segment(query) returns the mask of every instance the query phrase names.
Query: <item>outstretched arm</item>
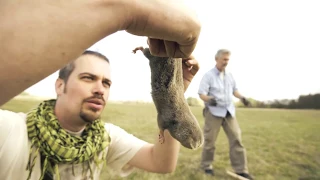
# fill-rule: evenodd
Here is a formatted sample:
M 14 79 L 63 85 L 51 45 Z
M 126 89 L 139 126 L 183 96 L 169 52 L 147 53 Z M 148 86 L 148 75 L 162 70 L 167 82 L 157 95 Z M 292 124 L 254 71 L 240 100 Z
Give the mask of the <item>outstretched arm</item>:
M 233 94 L 236 98 L 241 99 L 245 96 L 242 96 L 238 90 L 237 90 L 233 92 Z
M 240 94 L 241 93 L 237 90 L 236 89 L 233 93 L 234 96 L 241 100 L 241 101 L 245 106 L 249 106 L 250 105 L 250 101 L 247 100 L 247 98 Z
M 54 72 L 77 57 L 85 50 L 104 37 L 120 30 L 124 30 L 135 35 L 146 36 L 150 39 L 150 48 L 154 54 L 183 57 L 188 57 L 192 52 L 197 42 L 200 31 L 200 25 L 196 17 L 179 3 L 175 3 L 171 1 L 155 0 L 98 0 L 94 1 L 86 0 L 53 1 L 41 0 L 28 1 L 8 0 L 2 0 L 0 4 L 0 47 L 1 51 L 0 62 L 0 106 L 21 92 Z M 175 45 L 174 51 L 166 51 L 165 47 Z

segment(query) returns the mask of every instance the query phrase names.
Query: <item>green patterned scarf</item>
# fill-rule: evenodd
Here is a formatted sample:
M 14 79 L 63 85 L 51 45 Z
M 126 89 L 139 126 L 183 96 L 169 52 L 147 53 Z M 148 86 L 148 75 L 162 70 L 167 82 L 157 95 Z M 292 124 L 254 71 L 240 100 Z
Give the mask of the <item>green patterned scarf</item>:
M 56 173 L 58 179 L 60 179 L 58 168 L 59 163 L 71 164 L 84 163 L 88 163 L 91 174 L 91 179 L 94 175 L 90 166 L 90 161 L 94 161 L 97 165 L 105 161 L 106 155 L 103 153 L 102 159 L 98 159 L 98 155 L 101 151 L 106 152 L 104 151 L 110 142 L 110 138 L 103 125 L 100 119 L 96 120 L 92 123 L 87 125 L 87 126 L 83 132 L 81 137 L 71 135 L 61 127 L 54 113 L 54 109 L 56 100 L 48 100 L 39 104 L 39 106 L 31 111 L 27 115 L 27 124 L 28 136 L 32 144 L 30 150 L 29 161 L 26 169 L 29 170 L 29 174 L 28 179 L 30 179 L 33 167 L 34 167 L 38 152 L 43 156 L 44 160 L 42 166 L 42 171 L 40 179 L 43 179 L 45 173 L 49 173 L 53 174 Z

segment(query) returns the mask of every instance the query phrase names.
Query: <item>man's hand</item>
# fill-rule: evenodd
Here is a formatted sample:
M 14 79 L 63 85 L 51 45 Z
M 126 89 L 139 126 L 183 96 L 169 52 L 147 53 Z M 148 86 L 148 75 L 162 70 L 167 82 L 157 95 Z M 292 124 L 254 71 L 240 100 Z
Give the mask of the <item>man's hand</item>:
M 188 58 L 183 58 L 182 60 L 183 76 L 184 86 L 185 92 L 191 82 L 193 78 L 196 74 L 200 68 L 198 61 L 192 55 Z
M 244 96 L 243 98 L 242 96 L 241 101 L 245 106 L 249 106 L 251 104 L 250 101 L 248 101 Z
M 210 100 L 209 98 L 208 104 L 211 106 L 216 106 L 217 104 L 217 102 L 215 98 L 211 98 Z
M 190 56 L 195 48 L 198 40 L 201 29 L 200 22 L 194 12 L 185 6 L 182 1 L 174 0 L 138 0 L 134 1 L 126 1 L 126 3 L 131 3 L 129 11 L 131 12 L 131 17 L 125 29 L 128 32 L 135 35 L 148 37 L 148 42 L 151 54 L 155 56 L 166 57 L 171 57 L 186 58 Z

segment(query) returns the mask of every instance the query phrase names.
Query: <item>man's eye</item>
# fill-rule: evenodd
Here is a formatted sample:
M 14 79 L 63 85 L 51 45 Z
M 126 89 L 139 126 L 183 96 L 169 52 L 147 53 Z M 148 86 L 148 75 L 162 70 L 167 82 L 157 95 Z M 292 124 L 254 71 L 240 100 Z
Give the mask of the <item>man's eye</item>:
M 93 77 L 89 76 L 84 76 L 83 79 L 92 80 L 93 80 Z
M 110 83 L 108 82 L 103 82 L 103 83 L 106 87 L 110 87 Z

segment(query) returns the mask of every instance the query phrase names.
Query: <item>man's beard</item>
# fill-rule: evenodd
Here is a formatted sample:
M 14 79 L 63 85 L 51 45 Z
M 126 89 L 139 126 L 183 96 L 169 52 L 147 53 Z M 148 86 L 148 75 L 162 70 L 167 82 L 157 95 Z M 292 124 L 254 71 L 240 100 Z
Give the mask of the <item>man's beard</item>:
M 95 96 L 88 98 L 83 101 L 82 106 L 80 110 L 79 116 L 83 119 L 82 120 L 88 123 L 92 123 L 93 122 L 101 117 L 102 112 L 100 112 L 100 113 L 93 109 L 85 109 L 83 105 L 87 101 L 91 99 L 99 99 L 103 101 L 105 104 L 105 102 L 102 96 L 98 95 L 95 95 Z
M 101 117 L 101 114 L 97 114 L 92 112 L 85 112 L 82 108 L 79 115 L 82 119 L 82 120 L 88 123 L 92 123 L 93 122 Z M 89 111 L 91 110 L 86 110 Z

